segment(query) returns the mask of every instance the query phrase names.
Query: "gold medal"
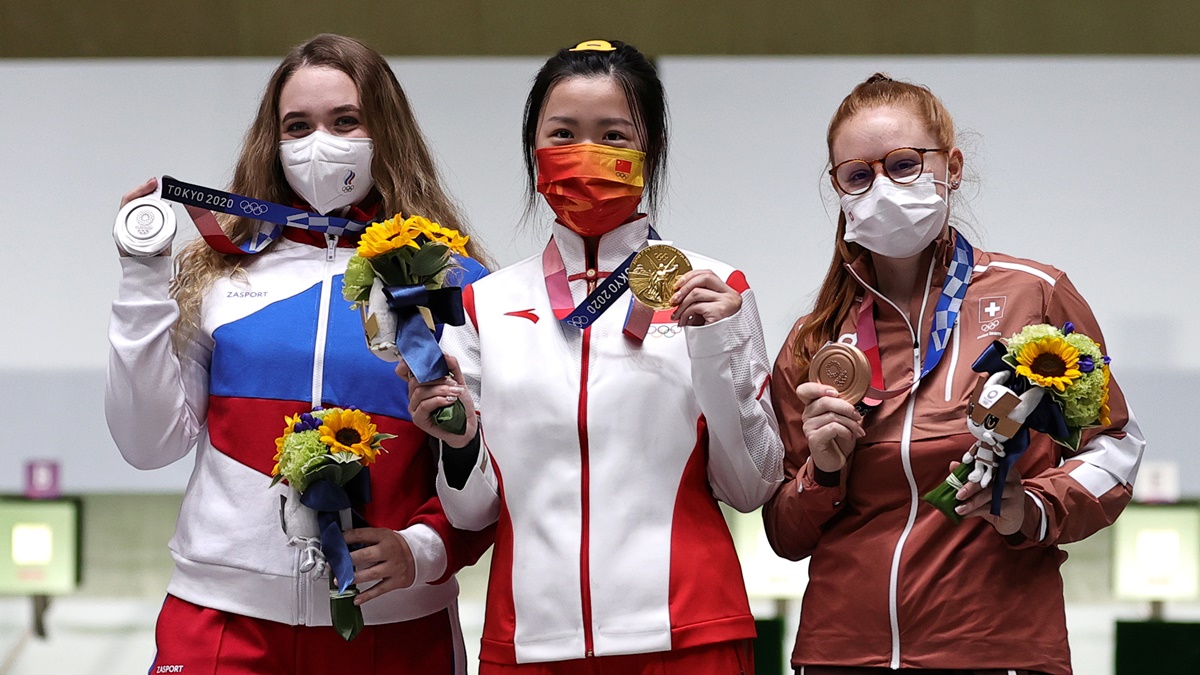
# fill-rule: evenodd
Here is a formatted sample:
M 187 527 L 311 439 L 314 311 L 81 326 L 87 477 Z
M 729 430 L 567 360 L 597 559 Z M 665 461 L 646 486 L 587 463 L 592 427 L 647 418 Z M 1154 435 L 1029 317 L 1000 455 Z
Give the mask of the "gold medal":
M 653 244 L 637 253 L 630 264 L 628 274 L 631 292 L 642 303 L 655 310 L 669 310 L 672 306 L 670 301 L 675 292 L 675 283 L 677 278 L 692 270 L 689 260 L 682 252 L 671 246 L 663 244 Z
M 824 346 L 813 355 L 809 367 L 809 380 L 830 386 L 838 391 L 838 397 L 853 404 L 860 402 L 869 388 L 871 377 L 870 365 L 864 353 L 856 347 L 842 342 L 833 342 Z

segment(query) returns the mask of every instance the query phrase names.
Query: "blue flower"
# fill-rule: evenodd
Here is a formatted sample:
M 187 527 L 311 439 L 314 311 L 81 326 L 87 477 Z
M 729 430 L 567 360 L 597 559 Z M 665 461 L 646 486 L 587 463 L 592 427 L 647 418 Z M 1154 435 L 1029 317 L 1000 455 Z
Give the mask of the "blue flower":
M 1082 373 L 1091 373 L 1094 369 L 1095 365 L 1092 357 L 1087 355 L 1082 355 L 1079 359 L 1078 366 Z
M 1075 328 L 1072 322 L 1068 321 L 1064 325 L 1062 329 L 1064 336 L 1070 334 L 1074 332 Z
M 293 429 L 293 431 L 297 433 L 306 431 L 319 429 L 322 423 L 321 420 L 308 413 L 303 413 Z

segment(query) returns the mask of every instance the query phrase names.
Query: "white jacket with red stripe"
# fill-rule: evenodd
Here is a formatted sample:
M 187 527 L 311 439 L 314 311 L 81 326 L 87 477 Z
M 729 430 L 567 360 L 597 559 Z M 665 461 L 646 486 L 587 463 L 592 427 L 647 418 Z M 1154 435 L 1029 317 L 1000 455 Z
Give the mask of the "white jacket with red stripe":
M 440 472 L 438 488 L 447 516 L 459 528 L 478 529 L 498 521 L 481 655 L 482 660 L 501 663 L 539 662 L 660 651 L 752 637 L 755 632 L 734 547 L 716 499 L 743 511 L 755 510 L 773 494 L 782 476 L 782 451 L 768 389 L 770 371 L 754 297 L 740 272 L 707 257 L 687 252 L 694 269 L 710 269 L 742 294 L 742 308 L 733 316 L 706 326 L 681 328 L 659 311 L 644 342 L 629 339 L 622 331 L 631 298 L 627 292 L 585 332 L 555 320 L 539 254 L 474 283 L 464 295 L 470 322 L 443 334 L 442 348 L 457 358 L 481 415 L 482 455 L 461 491 L 450 487 Z M 625 224 L 601 238 L 596 264 L 601 277 L 647 243 L 647 219 Z M 552 242 L 562 254 L 574 303 L 582 302 L 588 290 L 584 240 L 563 226 L 555 223 Z

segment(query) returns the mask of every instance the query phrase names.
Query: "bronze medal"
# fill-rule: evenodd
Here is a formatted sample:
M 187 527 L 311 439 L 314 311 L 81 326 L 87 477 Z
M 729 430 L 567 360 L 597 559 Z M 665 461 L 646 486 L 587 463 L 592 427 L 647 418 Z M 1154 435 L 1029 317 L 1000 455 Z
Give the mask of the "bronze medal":
M 869 363 L 864 353 L 856 347 L 842 342 L 834 342 L 826 345 L 817 351 L 812 357 L 809 368 L 809 380 L 828 385 L 838 391 L 838 397 L 853 404 L 859 403 L 865 395 L 870 385 L 871 371 Z
M 671 246 L 663 244 L 655 244 L 645 248 L 636 254 L 630 264 L 628 272 L 629 284 L 632 293 L 642 303 L 655 310 L 666 310 L 672 308 L 671 299 L 675 292 L 674 284 L 677 278 L 692 270 L 690 262 L 682 252 Z

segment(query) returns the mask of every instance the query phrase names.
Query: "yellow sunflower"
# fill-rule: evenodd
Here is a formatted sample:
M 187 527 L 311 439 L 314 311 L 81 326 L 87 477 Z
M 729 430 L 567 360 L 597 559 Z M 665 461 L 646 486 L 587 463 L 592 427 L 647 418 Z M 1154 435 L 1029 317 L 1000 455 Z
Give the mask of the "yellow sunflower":
M 320 441 L 328 445 L 331 453 L 349 452 L 363 458 L 367 464 L 375 460 L 378 450 L 373 443 L 377 430 L 376 425 L 370 422 L 369 416 L 358 410 L 342 410 L 334 409 L 327 413 L 322 420 L 322 425 L 319 430 Z
M 1108 365 L 1103 366 L 1104 377 L 1103 394 L 1099 415 L 1099 424 L 1103 426 L 1107 426 L 1111 423 L 1109 401 L 1110 391 L 1109 387 L 1110 373 Z
M 1078 367 L 1079 351 L 1060 337 L 1048 337 L 1032 342 L 1024 346 L 1017 356 L 1018 365 L 1016 369 L 1017 374 L 1027 378 L 1039 387 L 1052 387 L 1061 393 L 1082 374 Z
M 416 239 L 418 233 L 397 215 L 396 217 L 373 224 L 364 231 L 359 241 L 357 253 L 360 257 L 369 259 L 405 247 L 419 248 Z
M 439 224 L 419 216 L 413 216 L 408 220 L 413 223 L 413 227 L 430 241 L 446 245 L 453 253 L 463 256 L 467 256 L 466 245 L 470 237 L 462 235 L 456 229 L 444 227 Z
M 284 445 L 287 439 L 293 432 L 294 427 L 300 418 L 300 412 L 293 416 L 285 416 L 285 428 L 282 436 L 278 437 L 275 441 L 277 449 L 274 459 L 275 463 L 271 473 L 272 477 L 278 475 L 280 471 L 280 462 L 282 458 Z

